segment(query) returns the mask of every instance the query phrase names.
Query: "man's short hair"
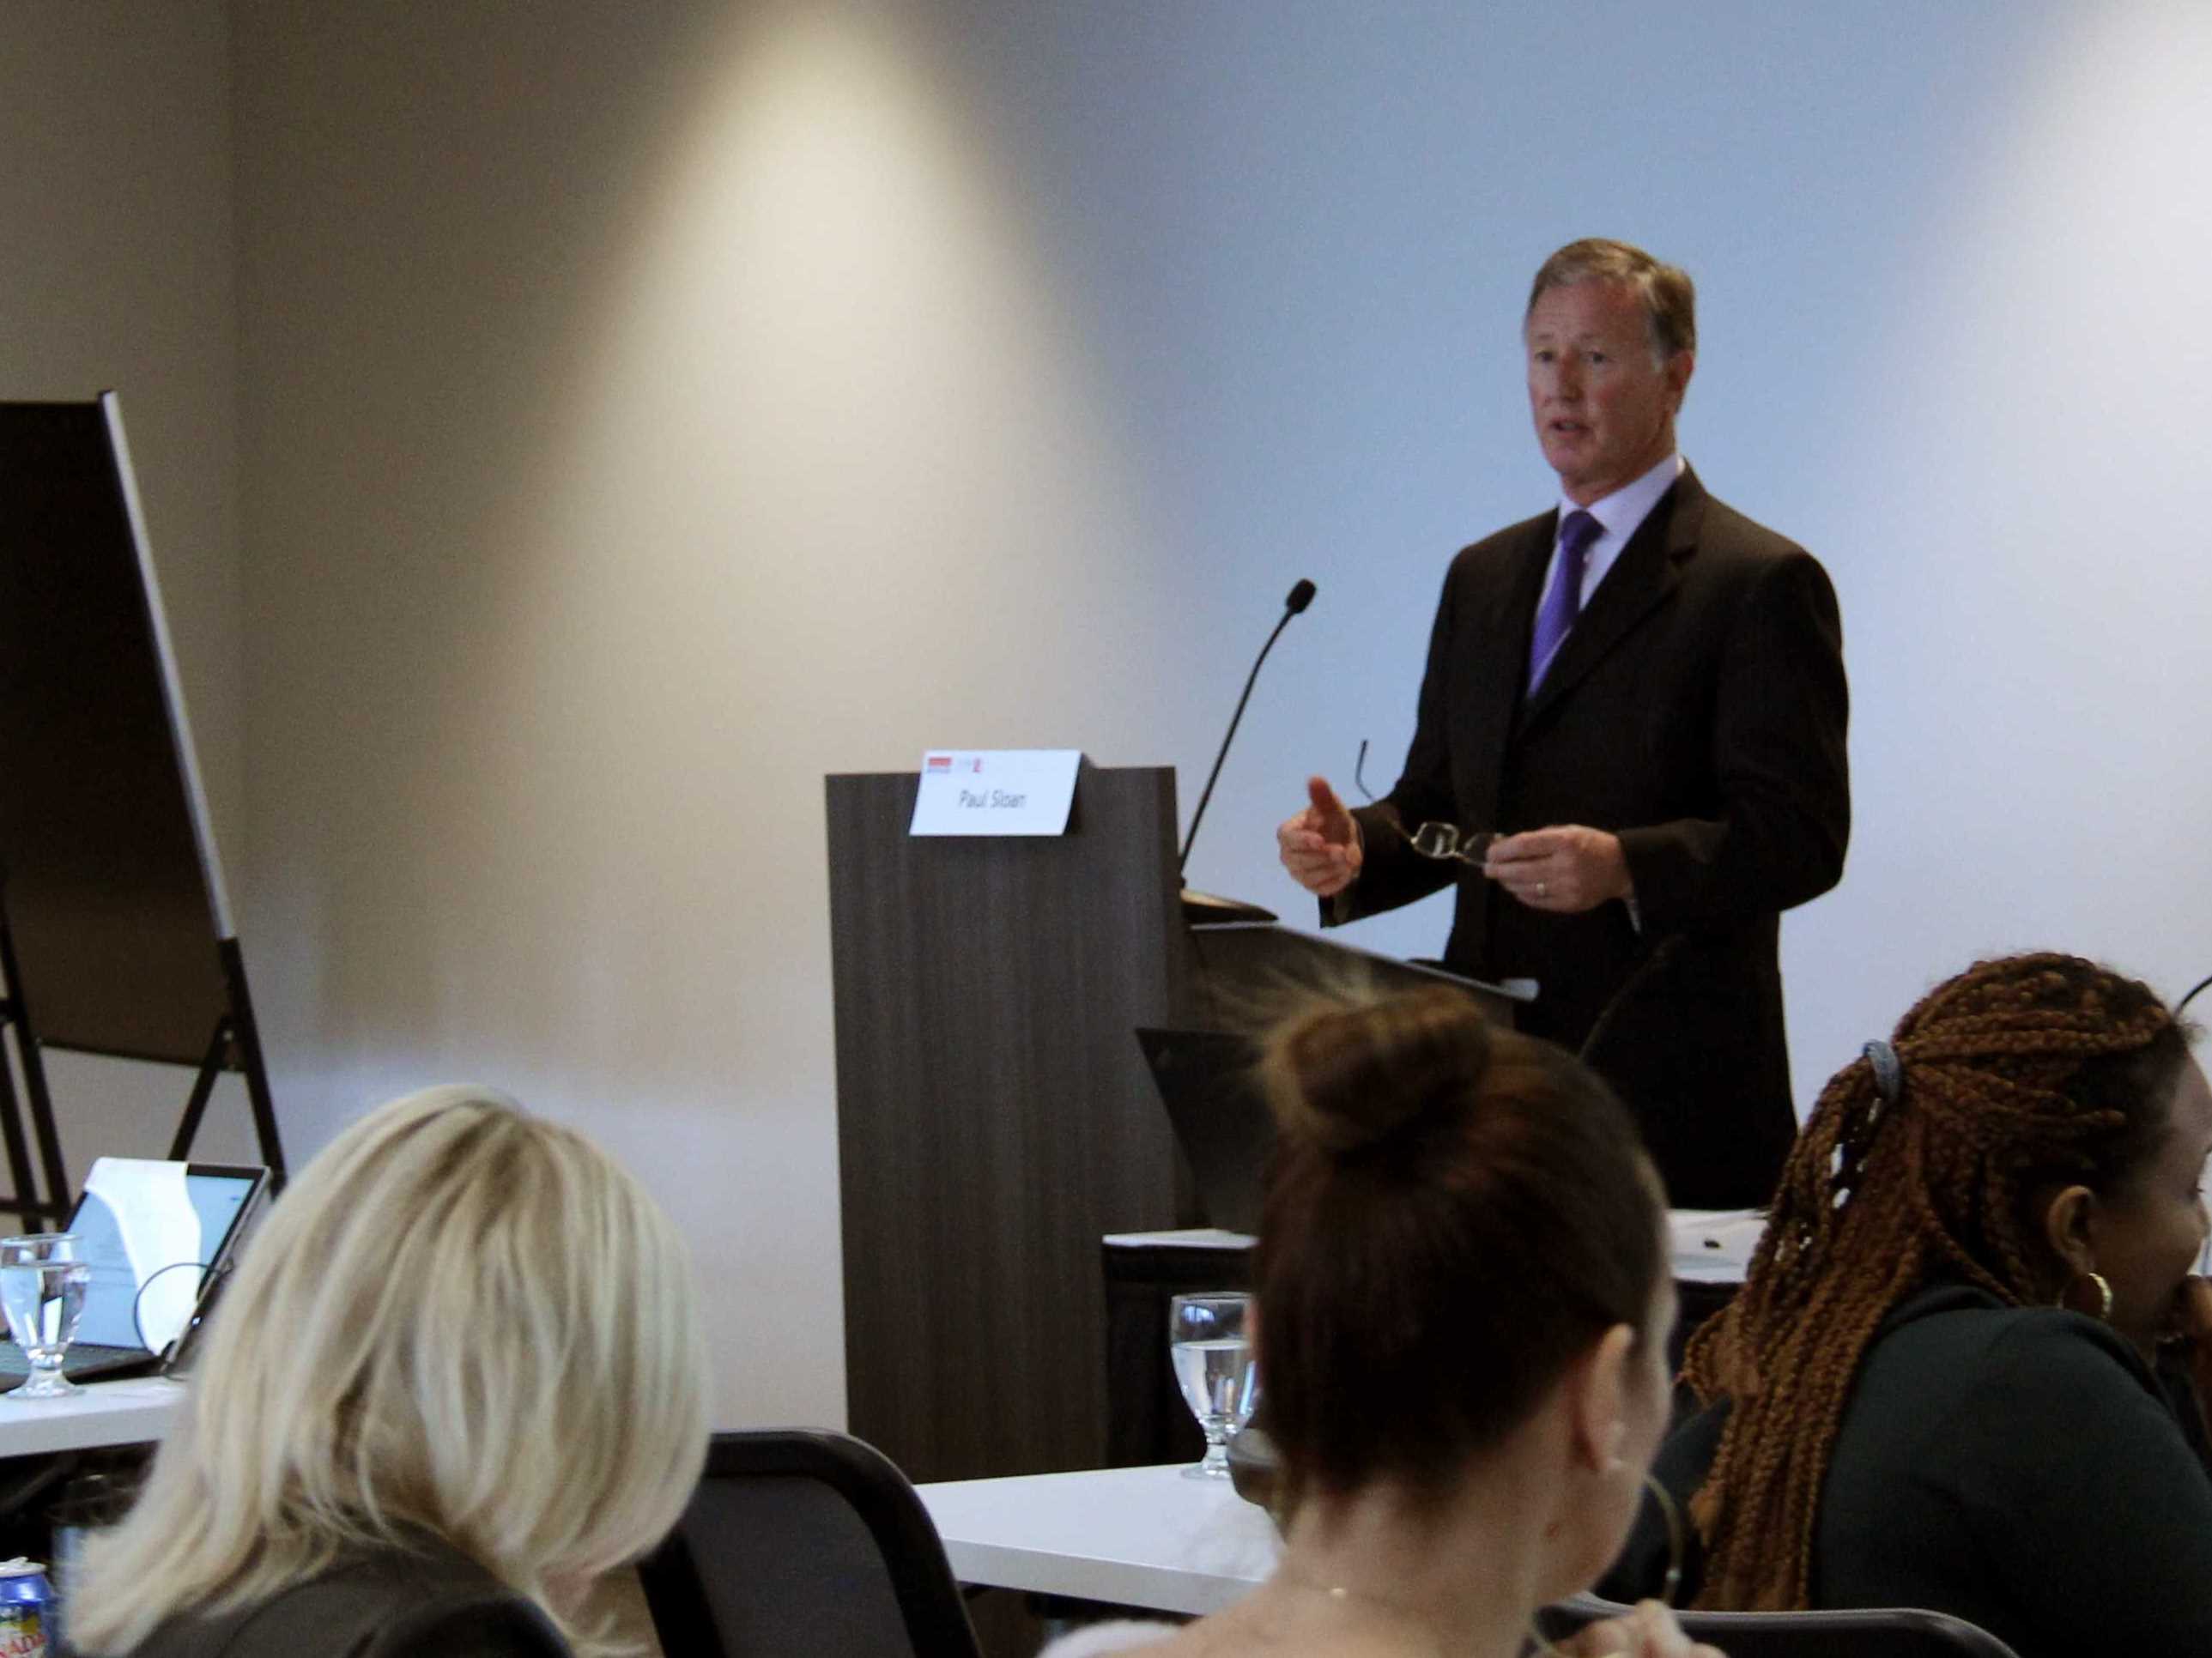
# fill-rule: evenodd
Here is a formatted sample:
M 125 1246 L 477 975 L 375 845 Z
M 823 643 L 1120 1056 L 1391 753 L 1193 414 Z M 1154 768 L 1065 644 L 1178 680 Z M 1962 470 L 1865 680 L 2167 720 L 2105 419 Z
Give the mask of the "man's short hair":
M 1693 282 L 1686 270 L 1659 260 L 1635 246 L 1608 239 L 1587 238 L 1564 246 L 1546 260 L 1534 277 L 1523 320 L 1546 290 L 1593 280 L 1620 282 L 1632 287 L 1643 302 L 1655 356 L 1661 364 L 1679 352 L 1696 349 L 1695 297 Z

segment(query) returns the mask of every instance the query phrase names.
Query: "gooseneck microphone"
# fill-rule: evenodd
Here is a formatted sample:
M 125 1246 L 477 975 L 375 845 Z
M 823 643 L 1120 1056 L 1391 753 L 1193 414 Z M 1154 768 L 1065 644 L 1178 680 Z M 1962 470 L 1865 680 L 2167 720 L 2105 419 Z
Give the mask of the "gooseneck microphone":
M 1658 943 L 1646 959 L 1631 972 L 1604 1004 L 1577 1052 L 1577 1058 L 1602 1074 L 1610 1058 L 1606 1044 L 1622 1019 L 1624 1008 L 1631 1007 L 1680 950 L 1686 935 L 1679 932 L 1668 934 Z
M 2184 996 L 2173 1009 L 2173 1016 L 2177 1020 L 2185 1013 L 2189 1005 L 2200 993 L 2212 986 L 2212 975 L 2202 980 Z
M 1316 586 L 1310 580 L 1300 579 L 1286 596 L 1285 610 L 1255 659 L 1199 800 L 1178 859 L 1178 877 L 1185 867 L 1213 788 L 1262 665 L 1289 621 L 1306 610 L 1316 595 Z

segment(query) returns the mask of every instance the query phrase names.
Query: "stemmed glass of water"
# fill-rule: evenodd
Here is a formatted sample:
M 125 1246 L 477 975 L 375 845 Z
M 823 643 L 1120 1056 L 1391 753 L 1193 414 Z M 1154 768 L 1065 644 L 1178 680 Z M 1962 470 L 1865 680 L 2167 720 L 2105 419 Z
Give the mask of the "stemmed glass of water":
M 1206 1438 L 1204 1460 L 1184 1471 L 1187 1478 L 1229 1478 L 1227 1444 L 1229 1436 L 1246 1424 L 1256 1401 L 1257 1391 L 1249 1336 L 1250 1297 L 1242 1293 L 1176 1295 L 1170 1303 L 1170 1352 L 1179 1388 Z
M 9 1396 L 19 1400 L 56 1399 L 79 1391 L 61 1370 L 67 1348 L 75 1338 L 91 1272 L 89 1264 L 79 1258 L 79 1238 L 72 1233 L 51 1233 L 0 1238 L 0 1313 L 4 1313 L 9 1333 L 30 1359 L 31 1376 Z

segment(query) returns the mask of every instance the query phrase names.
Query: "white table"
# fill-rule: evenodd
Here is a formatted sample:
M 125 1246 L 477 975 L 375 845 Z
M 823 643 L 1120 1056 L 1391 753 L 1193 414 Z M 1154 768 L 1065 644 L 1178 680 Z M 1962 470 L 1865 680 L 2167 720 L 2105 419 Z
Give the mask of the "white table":
M 185 1384 L 156 1377 L 84 1384 L 78 1393 L 59 1400 L 26 1401 L 0 1394 L 0 1457 L 43 1455 L 159 1441 L 176 1420 L 187 1397 Z
M 917 1489 L 942 1539 L 955 1576 L 963 1582 L 1193 1615 L 1220 1610 L 1265 1579 L 1274 1568 L 1280 1545 L 1266 1513 L 1237 1497 L 1227 1482 L 1185 1479 L 1178 1466 L 1091 1471 L 924 1485 Z M 1670 1218 L 1672 1267 L 1678 1282 L 1723 1285 L 1737 1284 L 1761 1230 L 1760 1217 L 1747 1212 L 1675 1211 Z M 1255 1241 L 1243 1235 L 1210 1230 L 1110 1235 L 1103 1242 L 1110 1248 L 1170 1247 L 1243 1251 Z
M 925 1485 L 917 1489 L 943 1540 L 955 1576 L 965 1582 L 1186 1614 L 1206 1614 L 1229 1605 L 1266 1578 L 1274 1567 L 1279 1547 L 1273 1523 L 1264 1511 L 1238 1498 L 1227 1481 L 1188 1479 L 1179 1466 L 1091 1471 Z
M 1717 1211 L 1676 1209 L 1670 1212 L 1671 1271 L 1678 1284 L 1741 1284 L 1751 1258 L 1761 1238 L 1765 1218 L 1763 1212 L 1746 1210 Z
M 1215 1228 L 1200 1228 L 1103 1235 L 1102 1243 L 1110 1248 L 1176 1248 L 1207 1249 L 1238 1254 L 1250 1250 L 1258 1242 L 1256 1236 Z
M 1675 1209 L 1669 1213 L 1672 1271 L 1678 1281 L 1739 1284 L 1760 1238 L 1764 1224 L 1764 1212 L 1752 1210 L 1716 1211 Z M 1251 1235 L 1208 1228 L 1105 1235 L 1101 1242 L 1109 1248 L 1200 1248 L 1231 1254 L 1249 1251 L 1258 1241 Z

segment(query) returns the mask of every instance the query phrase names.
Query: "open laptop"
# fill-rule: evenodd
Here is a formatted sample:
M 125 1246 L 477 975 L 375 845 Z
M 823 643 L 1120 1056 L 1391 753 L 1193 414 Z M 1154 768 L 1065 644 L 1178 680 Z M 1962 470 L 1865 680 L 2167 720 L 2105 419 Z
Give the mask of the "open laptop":
M 73 1380 L 116 1379 L 154 1371 L 163 1351 L 190 1323 L 204 1284 L 214 1282 L 225 1266 L 268 1177 L 263 1168 L 104 1157 L 96 1160 L 65 1230 L 81 1237 L 79 1254 L 92 1268 L 78 1333 L 64 1357 L 64 1373 Z M 29 1358 L 14 1341 L 0 1340 L 0 1388 L 9 1387 L 29 1375 Z
M 1234 1232 L 1257 1233 L 1266 1171 L 1275 1139 L 1274 1123 L 1254 1075 L 1254 1044 L 1242 1036 L 1215 1031 L 1139 1028 L 1136 1033 L 1179 1145 L 1190 1169 L 1208 1224 Z

